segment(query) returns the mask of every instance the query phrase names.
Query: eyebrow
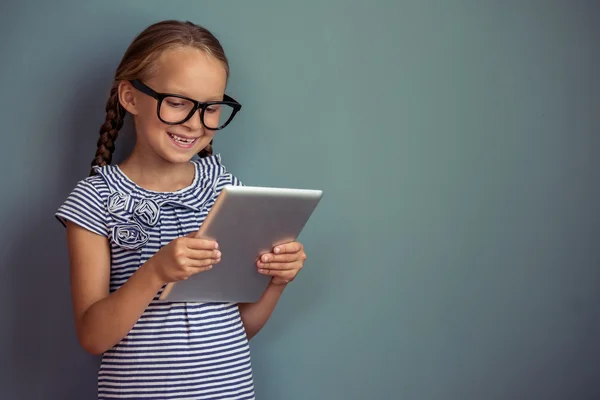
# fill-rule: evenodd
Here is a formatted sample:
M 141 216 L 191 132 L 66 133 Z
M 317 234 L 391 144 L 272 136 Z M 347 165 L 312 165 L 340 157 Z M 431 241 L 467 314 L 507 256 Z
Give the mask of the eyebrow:
M 165 90 L 163 93 L 175 94 L 189 98 L 198 101 L 202 102 L 211 101 L 222 101 L 223 99 L 223 95 L 220 95 L 210 96 L 202 100 L 199 100 L 194 97 L 189 95 L 186 91 L 178 87 L 173 87 L 168 90 Z

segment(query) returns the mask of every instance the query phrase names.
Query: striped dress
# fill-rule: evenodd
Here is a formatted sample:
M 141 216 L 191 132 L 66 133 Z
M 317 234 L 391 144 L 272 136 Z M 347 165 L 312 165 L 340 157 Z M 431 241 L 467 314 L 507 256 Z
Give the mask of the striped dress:
M 255 399 L 249 345 L 236 303 L 202 303 L 158 302 L 162 288 L 129 333 L 115 346 L 103 354 L 98 376 L 98 398 L 159 399 Z M 224 186 L 241 184 L 222 164 L 219 154 L 210 157 L 194 160 L 195 176 L 192 185 L 175 192 L 160 192 L 147 190 L 135 184 L 116 166 L 96 167 L 97 175 L 81 180 L 57 211 L 55 216 L 64 224 L 67 219 L 109 240 L 111 251 L 110 291 L 114 293 L 145 262 L 162 247 L 175 239 L 198 229 Z

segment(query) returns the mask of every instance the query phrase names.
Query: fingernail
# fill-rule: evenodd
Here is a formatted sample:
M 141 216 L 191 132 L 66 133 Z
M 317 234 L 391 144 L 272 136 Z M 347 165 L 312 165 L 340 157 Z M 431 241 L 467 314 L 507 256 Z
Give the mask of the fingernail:
M 216 258 L 220 258 L 221 256 L 221 252 L 217 250 L 215 254 L 216 256 Z
M 258 269 L 259 273 L 264 273 L 267 271 L 264 269 L 259 269 L 259 271 Z
M 262 261 L 264 262 L 268 262 L 269 261 L 269 257 L 266 255 L 262 257 Z
M 219 245 L 216 241 L 215 243 L 215 249 L 218 249 L 219 247 Z
M 213 268 L 213 265 L 210 265 L 206 268 L 211 269 Z
M 277 255 L 280 251 L 280 248 L 276 247 L 274 250 L 274 251 Z

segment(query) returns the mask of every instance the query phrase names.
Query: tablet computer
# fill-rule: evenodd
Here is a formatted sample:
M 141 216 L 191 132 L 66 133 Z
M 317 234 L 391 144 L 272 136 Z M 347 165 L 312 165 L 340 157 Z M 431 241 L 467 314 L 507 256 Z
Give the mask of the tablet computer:
M 179 302 L 257 302 L 272 278 L 258 273 L 256 263 L 261 255 L 271 251 L 276 245 L 296 240 L 323 196 L 323 191 L 316 190 L 243 186 L 230 186 L 223 189 L 199 230 L 198 235 L 218 242 L 222 260 L 210 270 L 196 274 L 185 280 L 168 283 L 159 297 L 161 301 Z

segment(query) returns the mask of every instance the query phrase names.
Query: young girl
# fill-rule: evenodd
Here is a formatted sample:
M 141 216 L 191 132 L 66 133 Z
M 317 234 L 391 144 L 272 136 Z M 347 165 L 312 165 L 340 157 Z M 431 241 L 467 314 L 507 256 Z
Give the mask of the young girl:
M 102 126 L 90 177 L 80 181 L 55 215 L 66 227 L 71 268 L 71 288 L 76 331 L 82 347 L 92 354 L 103 355 L 98 378 L 98 398 L 162 399 L 254 399 L 254 387 L 248 342 L 266 323 L 285 287 L 299 272 L 306 257 L 302 245 L 294 242 L 279 246 L 256 261 L 259 273 L 272 276 L 271 282 L 258 302 L 251 304 L 195 303 L 166 303 L 156 302 L 166 283 L 181 280 L 219 266 L 221 254 L 217 243 L 196 236 L 197 231 L 224 186 L 242 184 L 223 165 L 219 155 L 213 155 L 211 144 L 215 133 L 228 125 L 242 106 L 224 93 L 229 73 L 228 61 L 218 40 L 208 30 L 188 22 L 166 21 L 149 26 L 129 46 L 117 70 L 106 108 L 106 120 Z M 128 158 L 119 165 L 110 165 L 114 144 L 126 113 L 132 114 L 136 130 L 136 144 Z

